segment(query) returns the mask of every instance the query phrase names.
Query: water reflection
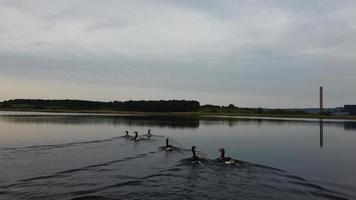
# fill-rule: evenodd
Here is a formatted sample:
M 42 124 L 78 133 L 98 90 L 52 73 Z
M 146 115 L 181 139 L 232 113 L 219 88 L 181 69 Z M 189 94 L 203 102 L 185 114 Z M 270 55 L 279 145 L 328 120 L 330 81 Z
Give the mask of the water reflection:
M 346 130 L 356 130 L 356 122 L 350 121 L 315 120 L 311 119 L 292 119 L 270 118 L 238 117 L 226 117 L 206 116 L 202 117 L 196 116 L 183 116 L 161 115 L 97 115 L 87 114 L 89 115 L 82 114 L 78 115 L 68 114 L 60 114 L 56 113 L 52 114 L 18 114 L 14 115 L 8 114 L 2 114 L 0 111 L 0 121 L 25 124 L 58 124 L 73 125 L 96 124 L 104 124 L 116 126 L 124 125 L 133 126 L 150 126 L 155 127 L 182 128 L 197 129 L 200 125 L 207 126 L 214 126 L 219 125 L 232 127 L 242 125 L 255 125 L 259 126 L 266 125 L 293 125 L 314 126 L 319 124 L 320 130 L 320 147 L 324 146 L 322 141 L 324 125 L 338 127 L 342 127 Z
M 356 130 L 356 122 L 345 122 L 344 125 L 344 129 L 347 130 Z
M 324 127 L 323 121 L 322 118 L 319 122 L 320 134 L 320 148 L 323 148 L 323 141 Z
M 124 125 L 133 126 L 137 126 L 141 127 L 144 126 L 161 127 L 178 128 L 182 129 L 189 128 L 199 128 L 199 119 L 195 117 L 186 117 L 164 116 L 148 116 L 144 115 L 140 116 L 136 115 L 122 116 L 112 116 L 90 115 L 3 115 L 5 116 L 0 116 L 0 120 L 3 121 L 12 123 L 35 124 L 62 124 L 69 125 L 98 124 L 104 124 L 116 126 Z
M 268 118 L 246 117 L 202 117 L 198 119 L 200 120 L 200 124 L 205 126 L 210 125 L 227 125 L 231 127 L 242 125 L 255 125 L 259 126 L 268 125 L 294 125 L 313 126 L 317 126 L 320 124 L 320 120 L 316 119 L 310 119 L 288 118 Z M 332 126 L 342 128 L 347 124 L 347 128 L 356 130 L 356 122 L 351 121 L 331 120 L 322 120 L 324 125 Z

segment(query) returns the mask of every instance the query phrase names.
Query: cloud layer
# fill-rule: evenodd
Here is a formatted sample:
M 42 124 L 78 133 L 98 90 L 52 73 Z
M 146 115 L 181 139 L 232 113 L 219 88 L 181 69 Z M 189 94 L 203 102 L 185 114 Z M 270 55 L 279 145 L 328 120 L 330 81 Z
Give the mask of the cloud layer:
M 356 94 L 351 93 L 352 85 L 356 84 L 355 48 L 356 40 L 356 3 L 342 0 L 288 1 L 227 1 L 173 1 L 157 0 L 153 1 L 77 0 L 46 1 L 36 0 L 0 0 L 0 79 L 2 98 L 70 98 L 100 100 L 151 99 L 196 99 L 204 103 L 226 104 L 231 103 L 242 106 L 287 107 L 316 107 L 319 85 L 325 85 L 326 105 L 337 106 L 347 103 L 356 103 Z

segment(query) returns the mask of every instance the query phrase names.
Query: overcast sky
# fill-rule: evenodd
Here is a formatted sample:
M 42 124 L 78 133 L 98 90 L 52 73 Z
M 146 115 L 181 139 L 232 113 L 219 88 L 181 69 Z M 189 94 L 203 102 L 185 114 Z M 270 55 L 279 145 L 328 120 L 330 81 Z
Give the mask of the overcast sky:
M 37 0 L 0 0 L 0 99 L 24 98 L 73 99 L 104 100 L 194 99 L 204 103 L 225 105 L 233 102 L 236 106 L 267 107 L 317 107 L 319 85 L 325 86 L 325 103 L 327 107 L 342 106 L 346 103 L 356 103 L 356 94 L 354 88 L 356 84 L 356 1 L 336 0 L 279 0 L 240 0 L 223 1 L 213 0 L 140 0 L 53 0 L 49 1 Z

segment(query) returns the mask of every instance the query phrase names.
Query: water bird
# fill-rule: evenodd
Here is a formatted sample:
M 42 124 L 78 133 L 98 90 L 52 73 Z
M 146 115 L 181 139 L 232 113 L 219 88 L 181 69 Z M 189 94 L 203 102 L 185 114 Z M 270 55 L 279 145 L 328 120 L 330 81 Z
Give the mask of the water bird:
M 169 144 L 169 140 L 170 139 L 166 138 L 166 144 L 163 148 L 162 146 L 162 149 L 168 151 L 173 151 L 173 146 Z
M 131 138 L 133 136 L 130 136 L 128 131 L 126 129 L 125 134 L 123 137 L 127 138 Z
M 192 152 L 193 155 L 191 159 L 192 163 L 200 163 L 201 161 L 201 159 L 197 156 L 196 155 L 196 151 L 195 153 L 196 146 L 192 146 L 192 150 L 191 148 Z
M 148 133 L 143 136 L 149 137 L 153 136 L 152 135 L 150 128 L 147 132 Z
M 238 164 L 237 160 L 235 160 L 229 157 L 225 157 L 225 149 L 223 148 L 221 148 L 217 150 L 221 153 L 220 158 L 217 159 L 218 162 L 222 162 L 226 164 Z
M 138 136 L 138 132 L 137 131 L 133 132 L 135 133 L 135 136 L 130 139 L 136 141 L 142 140 L 140 139 L 142 138 Z

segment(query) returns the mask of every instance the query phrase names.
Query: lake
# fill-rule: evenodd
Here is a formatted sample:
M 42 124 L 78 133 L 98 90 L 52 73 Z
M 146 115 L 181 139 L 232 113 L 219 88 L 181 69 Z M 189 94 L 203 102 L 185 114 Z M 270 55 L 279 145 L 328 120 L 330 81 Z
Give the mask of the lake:
M 41 113 L 27 112 L 4 112 L 0 113 L 0 199 L 219 199 L 356 199 L 356 156 L 356 122 L 340 120 L 322 120 L 267 118 L 237 117 L 188 117 L 148 115 L 108 115 Z M 214 161 L 221 155 L 217 150 L 222 147 L 226 150 L 226 155 L 240 161 L 238 165 L 228 165 Z M 129 131 L 131 136 L 135 130 L 141 135 L 146 134 L 148 129 L 152 130 L 152 137 L 137 142 L 123 137 L 125 129 Z M 195 144 L 199 157 L 206 158 L 205 162 L 193 163 L 188 160 L 192 156 L 191 148 Z M 164 145 L 167 137 L 175 148 L 171 153 L 158 148 Z

